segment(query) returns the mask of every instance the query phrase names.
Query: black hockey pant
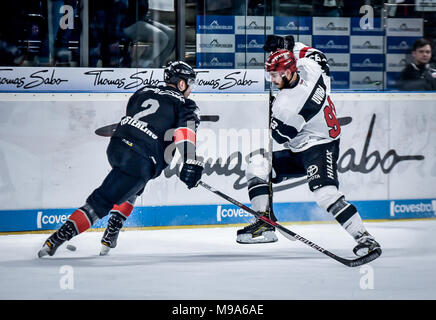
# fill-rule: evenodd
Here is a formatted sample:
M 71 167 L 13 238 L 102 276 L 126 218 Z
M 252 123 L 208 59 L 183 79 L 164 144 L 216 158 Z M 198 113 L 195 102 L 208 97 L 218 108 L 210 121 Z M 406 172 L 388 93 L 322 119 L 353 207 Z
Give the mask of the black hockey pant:
M 107 215 L 115 204 L 119 205 L 127 200 L 135 194 L 140 195 L 143 191 L 146 184 L 149 180 L 153 178 L 155 171 L 155 167 L 152 160 L 137 153 L 119 139 L 112 138 L 107 149 L 107 156 L 112 169 L 98 188 L 93 191 L 86 201 L 94 210 L 98 217 L 101 218 Z

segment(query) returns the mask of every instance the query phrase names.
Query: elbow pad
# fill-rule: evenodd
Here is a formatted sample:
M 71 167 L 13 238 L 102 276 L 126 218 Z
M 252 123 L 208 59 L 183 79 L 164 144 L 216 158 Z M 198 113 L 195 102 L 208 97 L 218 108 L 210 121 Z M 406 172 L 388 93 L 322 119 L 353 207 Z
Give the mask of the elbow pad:
M 271 122 L 272 135 L 275 141 L 281 144 L 282 144 L 289 141 L 295 137 L 298 133 L 297 129 L 294 127 L 286 124 L 280 120 L 276 118 L 272 117 Z

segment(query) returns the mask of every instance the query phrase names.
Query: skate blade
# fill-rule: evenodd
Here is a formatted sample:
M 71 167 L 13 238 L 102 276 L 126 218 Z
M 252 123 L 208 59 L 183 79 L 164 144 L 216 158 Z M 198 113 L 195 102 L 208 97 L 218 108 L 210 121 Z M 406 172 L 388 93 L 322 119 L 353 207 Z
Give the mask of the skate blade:
M 106 246 L 107 245 L 102 245 L 101 248 L 100 252 L 100 256 L 104 256 L 108 255 L 110 251 L 110 247 Z
M 274 232 L 270 231 L 262 232 L 262 236 L 257 237 L 253 238 L 251 234 L 245 234 L 237 235 L 237 237 L 236 242 L 242 244 L 246 244 L 267 243 L 273 243 L 278 241 L 278 239 Z
M 43 248 L 38 251 L 38 257 L 41 258 L 45 256 L 48 256 L 49 255 L 49 251 L 51 249 L 45 246 Z

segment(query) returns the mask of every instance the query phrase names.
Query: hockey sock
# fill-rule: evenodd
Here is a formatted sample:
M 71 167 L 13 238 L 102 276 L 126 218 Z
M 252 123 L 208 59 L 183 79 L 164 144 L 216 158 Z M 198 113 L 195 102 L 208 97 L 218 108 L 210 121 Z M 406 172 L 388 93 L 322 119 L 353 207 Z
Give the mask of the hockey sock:
M 257 178 L 254 178 L 248 181 L 248 191 L 253 210 L 262 212 L 266 212 L 269 206 L 269 187 L 268 183 L 261 179 Z
M 355 206 L 347 201 L 346 201 L 344 197 L 341 197 L 333 204 L 328 208 L 328 212 L 330 212 L 334 217 L 343 227 L 354 239 L 358 239 L 366 230 L 363 225 L 361 218 Z
M 86 205 L 76 210 L 72 213 L 68 219 L 68 221 L 72 222 L 74 225 L 77 232 L 77 234 L 79 234 L 85 231 L 91 227 L 98 219 L 98 218 L 94 211 L 90 206 L 86 204 Z
M 133 204 L 128 201 L 126 201 L 120 205 L 114 205 L 114 206 L 111 210 L 111 214 L 116 213 L 118 213 L 125 220 L 129 217 L 134 208 Z

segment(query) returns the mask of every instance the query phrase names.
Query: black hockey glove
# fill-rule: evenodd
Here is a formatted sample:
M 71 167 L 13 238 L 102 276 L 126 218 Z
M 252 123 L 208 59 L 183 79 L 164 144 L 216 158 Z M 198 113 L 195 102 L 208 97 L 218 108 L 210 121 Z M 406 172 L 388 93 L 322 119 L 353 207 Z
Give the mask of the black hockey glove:
M 180 180 L 186 184 L 189 190 L 190 188 L 196 187 L 198 183 L 201 178 L 203 169 L 204 169 L 204 165 L 202 161 L 191 159 L 187 159 L 183 166 L 181 171 L 180 174 Z
M 292 52 L 294 47 L 295 43 L 294 37 L 292 35 L 288 35 L 283 37 L 274 35 L 268 35 L 264 44 L 263 48 L 265 52 L 274 52 L 280 49 L 286 49 Z
M 272 136 L 277 143 L 282 144 L 288 142 L 295 137 L 298 133 L 297 129 L 291 126 L 285 124 L 280 120 L 273 117 L 272 116 L 271 122 Z

